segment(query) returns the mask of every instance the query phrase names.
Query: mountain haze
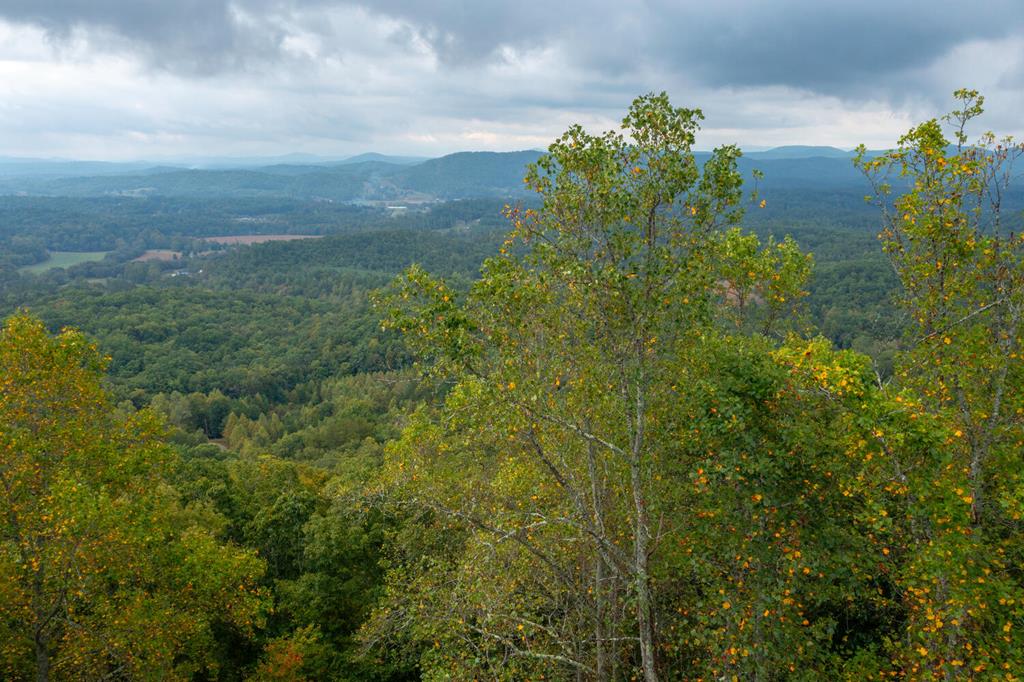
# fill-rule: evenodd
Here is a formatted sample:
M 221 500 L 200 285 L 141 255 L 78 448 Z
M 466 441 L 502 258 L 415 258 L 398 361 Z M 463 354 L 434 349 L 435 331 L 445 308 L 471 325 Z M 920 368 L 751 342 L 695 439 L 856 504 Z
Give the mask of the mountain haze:
M 527 165 L 539 159 L 543 152 L 530 150 L 514 152 L 460 152 L 433 159 L 425 159 L 369 153 L 334 162 L 313 162 L 306 156 L 275 157 L 277 162 L 253 166 L 249 160 L 238 160 L 235 167 L 186 167 L 130 163 L 30 160 L 0 160 L 0 193 L 57 196 L 282 197 L 350 202 L 430 201 L 479 197 L 515 197 L 523 195 L 522 179 Z M 851 163 L 852 153 L 830 147 L 791 146 L 745 154 L 738 163 L 749 180 L 756 168 L 766 175 L 760 186 L 765 189 L 800 188 L 859 188 L 863 180 Z M 700 151 L 694 157 L 701 163 L 711 155 Z

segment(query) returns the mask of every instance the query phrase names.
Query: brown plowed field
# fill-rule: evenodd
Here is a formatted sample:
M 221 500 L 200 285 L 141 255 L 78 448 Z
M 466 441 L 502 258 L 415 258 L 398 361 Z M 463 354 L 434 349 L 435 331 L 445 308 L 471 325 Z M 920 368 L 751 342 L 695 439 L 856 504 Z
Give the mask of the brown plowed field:
M 152 249 L 146 251 L 141 255 L 132 260 L 135 262 L 158 261 L 172 261 L 181 257 L 181 252 L 164 249 Z
M 320 238 L 320 235 L 301 235 L 279 234 L 271 234 L 267 235 L 242 235 L 205 237 L 206 241 L 229 245 L 248 245 L 276 241 L 285 241 L 305 239 L 313 239 Z

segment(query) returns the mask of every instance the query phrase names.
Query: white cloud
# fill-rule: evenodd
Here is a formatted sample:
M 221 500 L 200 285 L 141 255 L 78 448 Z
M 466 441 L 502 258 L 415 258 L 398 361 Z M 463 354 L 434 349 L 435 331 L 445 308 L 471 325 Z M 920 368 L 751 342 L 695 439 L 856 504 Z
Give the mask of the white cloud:
M 142 0 L 123 16 L 70 2 L 66 14 L 43 17 L 11 0 L 15 9 L 0 7 L 0 48 L 0 154 L 121 159 L 301 152 L 337 155 L 368 151 L 435 155 L 463 149 L 518 149 L 544 146 L 575 121 L 597 130 L 614 126 L 635 94 L 666 89 L 678 105 L 702 107 L 706 117 L 701 146 L 733 142 L 749 146 L 813 144 L 886 146 L 914 121 L 943 112 L 955 87 L 977 87 L 987 94 L 991 127 L 1020 135 L 1024 87 L 1024 40 L 1014 31 L 1024 12 L 1010 10 L 1002 22 L 1008 35 L 972 19 L 958 35 L 951 23 L 960 10 L 923 22 L 937 34 L 936 47 L 885 43 L 894 33 L 860 36 L 867 48 L 883 53 L 859 57 L 844 46 L 845 59 L 855 61 L 821 82 L 836 58 L 815 52 L 828 38 L 853 44 L 858 36 L 844 37 L 841 26 L 822 26 L 824 37 L 803 35 L 830 14 L 826 7 L 797 20 L 770 16 L 760 4 L 734 2 L 712 11 L 702 4 L 567 3 L 481 4 L 464 11 L 464 2 L 409 4 L 396 0 L 363 5 L 315 0 L 210 0 L 179 20 L 152 2 L 153 17 Z M 872 8 L 832 13 L 860 32 Z M 897 17 L 905 8 L 897 1 L 891 11 Z

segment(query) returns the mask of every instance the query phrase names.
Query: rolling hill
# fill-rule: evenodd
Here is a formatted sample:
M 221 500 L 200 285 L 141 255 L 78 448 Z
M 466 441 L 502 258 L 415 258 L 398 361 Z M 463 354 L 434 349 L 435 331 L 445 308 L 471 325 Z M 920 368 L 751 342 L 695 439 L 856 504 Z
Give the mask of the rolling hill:
M 525 166 L 540 157 L 542 152 L 530 150 L 514 152 L 461 152 L 426 160 L 369 153 L 330 163 L 309 163 L 299 156 L 279 157 L 280 162 L 254 167 L 196 168 L 62 161 L 0 160 L 0 194 L 85 197 L 104 196 L 230 197 L 280 197 L 354 203 L 422 202 L 481 197 L 519 197 L 525 194 L 522 184 Z M 845 190 L 863 195 L 863 179 L 850 161 L 853 153 L 830 147 L 793 146 L 748 153 L 738 163 L 749 180 L 756 168 L 766 175 L 759 185 L 764 190 Z M 710 157 L 706 151 L 696 155 L 699 162 Z

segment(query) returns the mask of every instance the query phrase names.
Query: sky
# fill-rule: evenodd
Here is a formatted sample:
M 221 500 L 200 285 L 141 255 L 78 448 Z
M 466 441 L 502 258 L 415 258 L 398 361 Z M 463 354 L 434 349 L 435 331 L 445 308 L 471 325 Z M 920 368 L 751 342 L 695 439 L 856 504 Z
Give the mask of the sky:
M 118 160 L 294 154 L 344 156 L 370 151 L 393 154 L 435 156 L 456 151 L 542 148 L 574 122 L 597 131 L 616 127 L 631 99 L 646 92 L 667 90 L 675 105 L 701 108 L 706 116 L 698 147 L 736 142 L 749 150 L 791 144 L 887 147 L 914 123 L 950 110 L 952 90 L 971 86 L 986 95 L 985 129 L 1024 136 L 1024 0 L 979 0 L 969 3 L 940 0 L 674 0 L 380 0 L 374 3 L 333 0 L 0 0 L 0 155 Z

